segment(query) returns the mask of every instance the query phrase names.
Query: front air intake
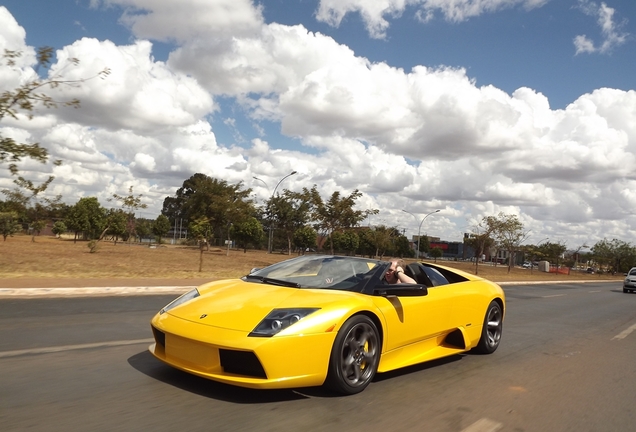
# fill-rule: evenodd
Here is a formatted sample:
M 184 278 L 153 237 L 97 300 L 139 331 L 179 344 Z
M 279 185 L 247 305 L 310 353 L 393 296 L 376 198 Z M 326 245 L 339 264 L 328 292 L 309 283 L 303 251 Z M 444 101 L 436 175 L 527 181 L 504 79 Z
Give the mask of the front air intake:
M 156 343 L 160 345 L 165 348 L 165 333 L 157 329 L 153 326 L 151 326 Z
M 237 351 L 233 350 L 219 349 L 220 361 L 224 372 L 234 374 L 266 379 L 267 377 L 265 372 L 259 360 L 253 352 L 245 351 Z

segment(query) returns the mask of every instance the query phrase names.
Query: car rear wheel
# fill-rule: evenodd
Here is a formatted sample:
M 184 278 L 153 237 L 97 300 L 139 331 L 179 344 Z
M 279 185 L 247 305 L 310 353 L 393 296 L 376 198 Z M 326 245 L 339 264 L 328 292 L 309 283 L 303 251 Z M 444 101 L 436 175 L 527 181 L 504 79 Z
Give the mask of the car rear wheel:
M 492 301 L 488 306 L 484 321 L 480 340 L 475 350 L 476 352 L 484 354 L 491 354 L 498 348 L 501 339 L 503 327 L 503 315 L 501 307 L 496 301 Z
M 355 394 L 364 390 L 375 376 L 378 366 L 380 354 L 380 340 L 377 328 L 371 319 L 363 315 L 356 315 L 346 321 L 336 337 L 331 354 L 326 385 L 334 391 L 344 394 Z

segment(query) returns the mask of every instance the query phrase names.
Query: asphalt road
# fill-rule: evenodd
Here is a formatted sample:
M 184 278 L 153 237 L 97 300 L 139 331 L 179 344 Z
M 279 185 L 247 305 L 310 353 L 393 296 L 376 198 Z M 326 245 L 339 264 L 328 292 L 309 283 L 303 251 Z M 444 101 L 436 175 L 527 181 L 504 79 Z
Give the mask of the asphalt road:
M 0 430 L 5 431 L 279 431 L 451 431 L 464 432 L 525 431 L 636 431 L 636 294 L 622 294 L 620 281 L 615 283 L 506 286 L 507 310 L 502 345 L 493 355 L 462 355 L 379 376 L 361 395 L 339 397 L 319 388 L 276 391 L 257 391 L 226 386 L 182 373 L 158 362 L 146 351 L 151 335 L 149 321 L 153 314 L 175 296 L 0 299 Z

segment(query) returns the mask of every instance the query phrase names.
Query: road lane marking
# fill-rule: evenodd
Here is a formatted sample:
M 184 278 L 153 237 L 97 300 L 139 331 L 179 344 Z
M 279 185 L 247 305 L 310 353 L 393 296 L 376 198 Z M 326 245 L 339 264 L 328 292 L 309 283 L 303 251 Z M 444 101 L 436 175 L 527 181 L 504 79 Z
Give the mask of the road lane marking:
M 558 297 L 565 296 L 565 294 L 554 294 L 556 295 L 552 295 L 542 296 L 542 298 L 547 298 Z
M 636 324 L 634 324 L 617 335 L 612 338 L 612 340 L 619 339 L 623 339 L 636 330 Z
M 476 422 L 461 431 L 462 432 L 494 432 L 502 428 L 503 424 L 494 421 L 486 418 L 482 418 Z
M 124 346 L 128 345 L 152 343 L 155 339 L 149 338 L 148 339 L 126 340 L 115 341 L 73 345 L 59 346 L 18 350 L 0 352 L 0 358 L 5 358 L 25 355 L 42 354 L 62 352 L 74 350 L 108 347 Z

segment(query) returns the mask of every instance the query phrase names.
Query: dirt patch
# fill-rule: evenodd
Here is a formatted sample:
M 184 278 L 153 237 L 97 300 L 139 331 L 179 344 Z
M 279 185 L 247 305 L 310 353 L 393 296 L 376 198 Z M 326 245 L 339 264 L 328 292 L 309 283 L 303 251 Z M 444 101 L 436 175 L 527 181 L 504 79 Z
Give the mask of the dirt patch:
M 173 245 L 163 245 L 151 248 L 147 245 L 105 242 L 101 242 L 97 253 L 90 253 L 87 242 L 67 240 L 38 235 L 33 243 L 30 236 L 19 235 L 0 242 L 0 288 L 34 287 L 119 286 L 167 286 L 198 285 L 204 282 L 218 279 L 241 277 L 255 267 L 263 267 L 297 255 L 269 254 L 263 251 L 249 250 L 245 253 L 241 250 L 230 250 L 215 248 L 203 252 L 202 272 L 198 272 L 200 253 L 199 248 Z M 508 274 L 507 267 L 479 264 L 479 276 L 498 282 L 511 281 L 569 281 L 592 280 L 622 280 L 622 276 L 591 275 L 584 272 L 573 272 L 569 275 L 543 273 L 534 270 L 515 268 Z M 439 261 L 439 263 L 463 270 L 475 274 L 475 265 L 470 262 Z

